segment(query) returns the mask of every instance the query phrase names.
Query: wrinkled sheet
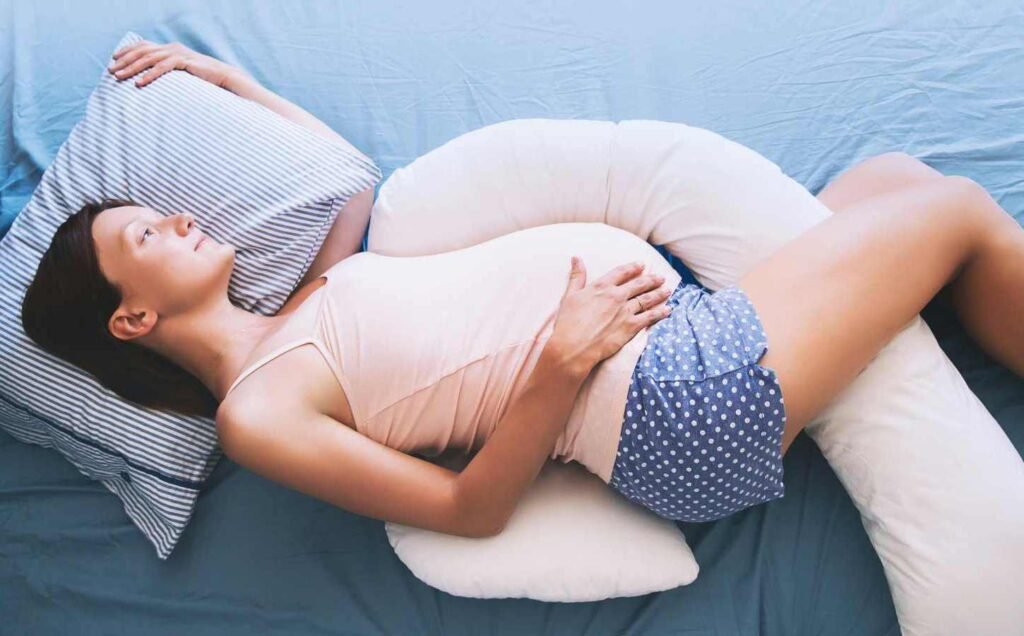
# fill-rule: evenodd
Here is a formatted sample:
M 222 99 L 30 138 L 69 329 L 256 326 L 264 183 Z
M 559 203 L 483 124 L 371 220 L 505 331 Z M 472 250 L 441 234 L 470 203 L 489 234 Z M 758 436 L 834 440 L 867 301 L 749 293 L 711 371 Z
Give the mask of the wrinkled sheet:
M 714 2 L 609 3 L 331 2 L 274 3 L 175 1 L 70 3 L 51 0 L 0 0 L 0 234 L 6 231 L 84 108 L 108 52 L 127 29 L 159 41 L 176 40 L 245 68 L 263 83 L 312 112 L 377 161 L 385 175 L 457 135 L 500 120 L 527 117 L 670 120 L 711 128 L 768 156 L 813 192 L 858 159 L 889 150 L 906 150 L 946 173 L 968 175 L 983 184 L 1020 221 L 1024 210 L 1024 15 L 1012 0 L 975 4 L 898 3 Z M 884 573 L 849 498 L 809 437 L 800 436 L 785 457 L 786 497 L 712 524 L 681 524 L 703 570 L 694 584 L 649 596 L 578 604 L 549 604 L 523 599 L 486 600 L 452 597 L 412 577 L 388 545 L 382 522 L 353 515 L 273 483 L 223 459 L 202 493 L 192 523 L 169 561 L 161 563 L 110 493 L 84 477 L 52 450 L 20 444 L 0 431 L 0 634 L 158 634 L 295 633 L 310 634 L 622 634 L 899 634 Z M 1019 449 L 1024 449 L 1024 385 L 973 346 L 950 315 L 931 305 L 923 314 L 952 360 Z

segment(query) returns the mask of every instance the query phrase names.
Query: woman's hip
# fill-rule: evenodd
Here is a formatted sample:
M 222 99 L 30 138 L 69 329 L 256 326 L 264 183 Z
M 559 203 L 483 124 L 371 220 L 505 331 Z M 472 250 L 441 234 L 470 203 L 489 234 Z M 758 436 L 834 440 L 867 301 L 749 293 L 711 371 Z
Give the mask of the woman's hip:
M 652 327 L 647 345 L 636 365 L 629 388 L 611 484 L 619 493 L 666 518 L 688 521 L 711 521 L 784 495 L 781 442 L 785 424 L 785 409 L 774 371 L 757 363 L 768 347 L 764 330 L 753 306 L 740 287 L 730 286 L 711 294 L 697 285 L 681 283 L 667 302 L 674 307 L 672 315 Z

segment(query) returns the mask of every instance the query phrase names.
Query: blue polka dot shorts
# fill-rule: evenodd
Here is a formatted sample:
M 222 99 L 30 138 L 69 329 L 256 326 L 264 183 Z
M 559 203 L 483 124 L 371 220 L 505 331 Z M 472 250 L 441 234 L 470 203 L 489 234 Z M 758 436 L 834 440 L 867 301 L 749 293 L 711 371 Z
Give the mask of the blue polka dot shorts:
M 649 340 L 633 372 L 626 404 L 624 419 L 610 485 L 625 497 L 668 519 L 692 522 L 710 522 L 749 507 L 784 496 L 781 444 L 786 418 L 781 390 L 774 370 L 756 363 L 767 350 L 767 336 L 753 305 L 741 287 L 729 286 L 712 293 L 698 285 L 681 283 L 667 301 L 673 312 L 650 328 Z

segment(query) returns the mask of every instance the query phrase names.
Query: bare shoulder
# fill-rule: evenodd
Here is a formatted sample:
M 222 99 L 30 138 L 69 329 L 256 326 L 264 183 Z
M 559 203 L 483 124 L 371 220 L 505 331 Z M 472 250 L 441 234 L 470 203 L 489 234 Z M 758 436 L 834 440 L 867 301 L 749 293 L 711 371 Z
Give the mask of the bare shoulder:
M 241 385 L 219 404 L 215 417 L 216 430 L 223 444 L 227 436 L 243 428 L 272 426 L 286 418 L 294 418 L 296 414 L 309 409 L 309 404 L 300 392 L 279 391 L 269 392 L 260 390 L 260 382 L 254 382 L 246 386 Z

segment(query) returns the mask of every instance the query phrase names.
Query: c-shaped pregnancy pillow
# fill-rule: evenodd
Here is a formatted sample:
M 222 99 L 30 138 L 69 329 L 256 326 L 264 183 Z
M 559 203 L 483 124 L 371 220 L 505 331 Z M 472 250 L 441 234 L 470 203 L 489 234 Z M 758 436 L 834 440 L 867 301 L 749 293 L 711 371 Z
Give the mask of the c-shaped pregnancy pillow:
M 734 282 L 755 263 L 832 212 L 764 156 L 713 132 L 683 124 L 651 121 L 512 120 L 464 134 L 394 173 L 382 187 L 371 216 L 368 250 L 389 255 L 425 255 L 467 247 L 516 230 L 558 222 L 602 222 L 630 231 L 677 256 L 712 291 Z M 858 507 L 867 533 L 883 564 L 904 634 L 1018 634 L 1024 624 L 1024 599 L 1019 580 L 1024 573 L 1024 461 L 939 346 L 927 324 L 916 316 L 807 428 Z M 445 543 L 442 535 L 387 523 L 388 534 L 399 556 L 419 577 L 443 589 L 470 596 L 525 596 L 555 600 L 581 600 L 645 592 L 642 579 L 616 586 L 607 570 L 620 566 L 608 554 L 594 562 L 588 576 L 600 582 L 579 593 L 558 576 L 559 555 L 545 553 L 527 558 L 505 559 L 490 579 L 474 556 L 514 553 L 518 544 L 501 544 L 501 537 Z M 523 503 L 543 490 L 564 509 L 582 483 L 598 479 L 581 468 L 549 462 Z M 541 537 L 549 526 L 540 508 L 523 506 L 513 519 L 523 536 Z M 579 471 L 578 480 L 555 487 L 543 481 L 553 468 Z M 598 526 L 588 519 L 585 532 L 598 535 Z M 614 496 L 597 503 L 613 512 Z M 664 521 L 643 510 L 655 523 Z

